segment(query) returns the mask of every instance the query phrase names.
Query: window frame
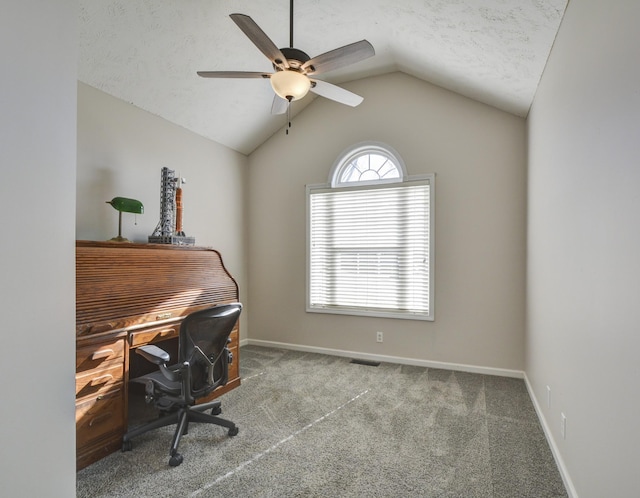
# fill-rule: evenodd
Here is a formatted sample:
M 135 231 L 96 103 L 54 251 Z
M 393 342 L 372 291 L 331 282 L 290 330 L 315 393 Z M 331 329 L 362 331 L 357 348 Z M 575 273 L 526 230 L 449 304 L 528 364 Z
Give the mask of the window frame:
M 322 313 L 344 315 L 434 321 L 435 317 L 434 309 L 435 299 L 434 287 L 435 277 L 435 173 L 412 176 L 407 175 L 404 164 L 397 153 L 389 147 L 378 142 L 365 142 L 351 147 L 341 154 L 331 169 L 328 183 L 309 185 L 305 186 L 306 218 L 306 311 L 312 313 Z M 313 307 L 311 301 L 311 197 L 313 193 L 356 190 L 372 186 L 377 189 L 404 187 L 429 183 L 429 233 L 428 238 L 429 242 L 428 257 L 429 268 L 428 279 L 428 313 L 421 313 L 351 307 L 336 308 L 330 307 Z M 351 162 L 354 158 L 365 153 L 368 149 L 371 153 L 384 155 L 393 161 L 400 171 L 401 178 L 394 178 L 392 182 L 388 180 L 348 182 L 340 184 L 339 179 L 343 171 Z

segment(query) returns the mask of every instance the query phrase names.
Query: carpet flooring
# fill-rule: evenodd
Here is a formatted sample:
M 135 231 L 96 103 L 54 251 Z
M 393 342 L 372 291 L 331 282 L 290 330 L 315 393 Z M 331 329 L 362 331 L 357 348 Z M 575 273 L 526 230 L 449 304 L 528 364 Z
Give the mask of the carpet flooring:
M 428 497 L 547 498 L 568 496 L 522 380 L 453 371 L 382 363 L 378 366 L 353 363 L 347 358 L 245 345 L 240 351 L 242 386 L 222 396 L 223 416 L 239 425 L 239 435 L 230 438 L 222 427 L 193 424 L 179 447 L 185 461 L 177 468 L 168 467 L 168 451 L 174 428 L 164 428 L 141 436 L 133 441 L 133 451 L 111 455 L 77 473 L 77 497 Z

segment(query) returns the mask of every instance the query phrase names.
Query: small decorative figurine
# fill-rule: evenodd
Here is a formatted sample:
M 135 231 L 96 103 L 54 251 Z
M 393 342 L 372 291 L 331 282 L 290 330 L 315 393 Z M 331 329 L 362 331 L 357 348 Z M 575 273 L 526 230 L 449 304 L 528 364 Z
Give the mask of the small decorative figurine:
M 183 210 L 182 195 L 182 184 L 186 183 L 185 178 L 176 178 L 174 169 L 173 171 L 164 166 L 161 171 L 161 188 L 160 211 L 160 220 L 152 235 L 148 237 L 149 243 L 153 243 L 183 245 L 195 245 L 195 238 L 186 236 L 183 230 L 182 215 Z
M 121 234 L 122 222 L 122 212 L 125 212 L 137 214 L 143 214 L 144 210 L 143 204 L 140 201 L 133 199 L 121 197 L 115 197 L 110 201 L 105 201 L 119 212 L 118 232 L 118 236 L 109 240 L 116 242 L 130 242 L 125 238 Z

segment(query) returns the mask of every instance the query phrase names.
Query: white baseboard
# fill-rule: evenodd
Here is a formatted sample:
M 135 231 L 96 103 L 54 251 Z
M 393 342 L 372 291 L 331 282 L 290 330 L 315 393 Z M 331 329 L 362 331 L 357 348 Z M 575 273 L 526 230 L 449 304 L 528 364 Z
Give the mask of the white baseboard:
M 540 405 L 527 376 L 525 372 L 524 378 L 527 389 L 544 432 L 546 438 L 549 445 L 567 491 L 569 498 L 579 498 L 563 460 L 552 433 L 541 409 L 541 405 Z
M 324 354 L 351 358 L 370 361 L 375 361 L 433 368 L 459 371 L 524 379 L 524 375 L 523 371 L 478 366 L 416 359 L 349 351 L 277 342 L 251 339 L 240 340 L 240 346 L 249 345 L 253 345 L 283 349 Z

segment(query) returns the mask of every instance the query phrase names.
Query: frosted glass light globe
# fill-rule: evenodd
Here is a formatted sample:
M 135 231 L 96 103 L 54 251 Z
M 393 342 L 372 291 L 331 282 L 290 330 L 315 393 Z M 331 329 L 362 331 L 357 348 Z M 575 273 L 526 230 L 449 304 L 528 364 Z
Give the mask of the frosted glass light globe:
M 272 87 L 276 94 L 285 100 L 294 101 L 303 98 L 309 91 L 311 83 L 308 77 L 296 71 L 288 70 L 282 70 L 271 75 L 270 79 Z

